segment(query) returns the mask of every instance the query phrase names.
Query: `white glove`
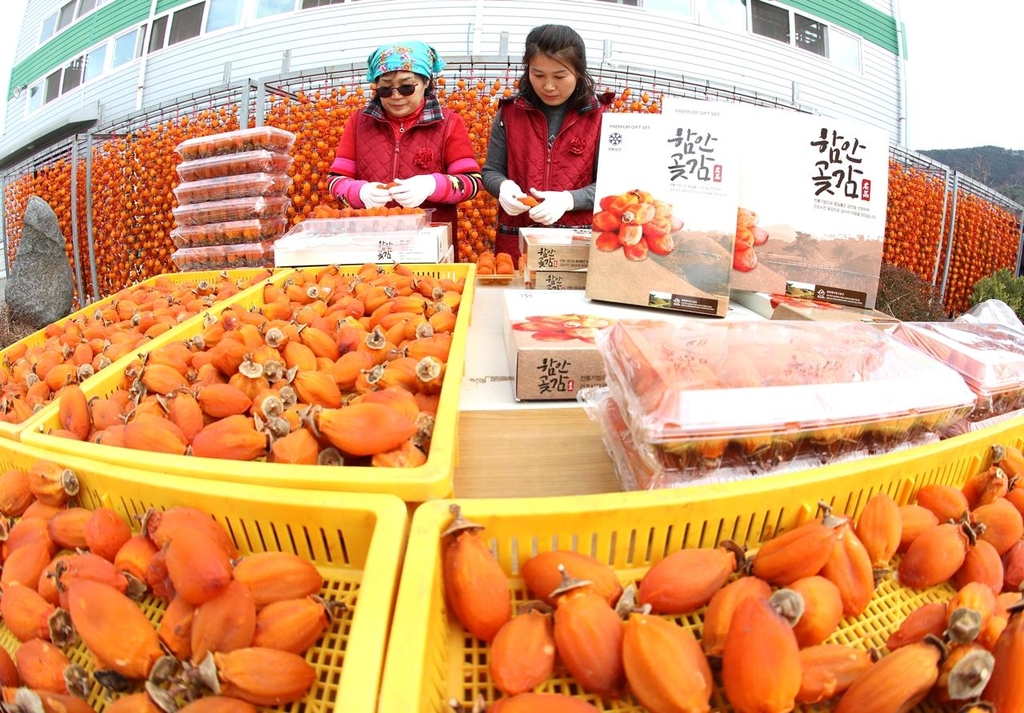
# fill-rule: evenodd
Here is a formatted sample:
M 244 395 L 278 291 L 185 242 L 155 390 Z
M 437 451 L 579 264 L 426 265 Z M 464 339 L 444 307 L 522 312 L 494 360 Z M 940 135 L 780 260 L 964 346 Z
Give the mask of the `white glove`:
M 367 183 L 359 190 L 359 196 L 364 208 L 372 208 L 381 207 L 387 204 L 392 198 L 390 190 L 379 186 L 383 185 L 372 181 Z
M 535 222 L 544 225 L 550 225 L 556 223 L 565 213 L 573 208 L 574 202 L 571 192 L 565 191 L 541 191 L 531 188 L 531 194 L 541 202 L 536 206 L 530 209 L 529 216 Z
M 507 179 L 500 184 L 499 195 L 499 204 L 509 215 L 513 216 L 518 215 L 529 210 L 529 206 L 522 203 L 518 200 L 526 195 L 516 182 Z
M 391 188 L 391 197 L 401 205 L 405 207 L 416 207 L 422 204 L 435 191 L 437 186 L 435 178 L 432 174 L 416 175 L 406 179 L 396 179 L 397 186 Z

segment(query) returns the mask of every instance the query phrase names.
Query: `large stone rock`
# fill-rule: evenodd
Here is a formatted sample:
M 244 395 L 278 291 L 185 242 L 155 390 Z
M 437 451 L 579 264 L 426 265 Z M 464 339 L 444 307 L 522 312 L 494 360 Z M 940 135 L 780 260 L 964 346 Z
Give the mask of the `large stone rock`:
M 56 214 L 46 202 L 37 196 L 31 196 L 28 202 L 23 223 L 23 230 L 15 261 L 6 281 L 5 299 L 10 309 L 12 320 L 39 329 L 69 314 L 73 307 L 74 277 L 65 249 L 65 240 L 60 230 Z

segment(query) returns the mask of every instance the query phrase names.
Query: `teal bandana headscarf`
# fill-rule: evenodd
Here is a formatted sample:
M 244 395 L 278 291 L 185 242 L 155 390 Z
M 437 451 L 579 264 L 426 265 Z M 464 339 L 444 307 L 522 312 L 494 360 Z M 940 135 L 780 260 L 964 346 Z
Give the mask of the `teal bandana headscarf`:
M 383 74 L 395 71 L 409 71 L 431 79 L 444 68 L 445 64 L 434 48 L 420 41 L 406 41 L 380 47 L 369 56 L 368 61 L 367 81 L 374 82 Z

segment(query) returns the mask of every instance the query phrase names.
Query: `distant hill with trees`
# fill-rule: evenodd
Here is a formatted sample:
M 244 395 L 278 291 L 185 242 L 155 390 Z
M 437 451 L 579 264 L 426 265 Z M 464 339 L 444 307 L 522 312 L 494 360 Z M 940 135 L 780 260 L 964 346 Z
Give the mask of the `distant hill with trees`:
M 1024 204 L 1024 150 L 1011 150 L 993 146 L 983 146 L 974 148 L 925 150 L 919 152 L 962 173 L 1020 204 Z

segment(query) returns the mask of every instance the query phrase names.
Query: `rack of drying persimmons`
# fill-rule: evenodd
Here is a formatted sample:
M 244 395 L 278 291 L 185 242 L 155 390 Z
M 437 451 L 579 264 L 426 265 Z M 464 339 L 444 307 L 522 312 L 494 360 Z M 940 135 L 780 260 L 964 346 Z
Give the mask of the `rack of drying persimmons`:
M 348 115 L 369 98 L 361 66 L 346 65 L 315 72 L 299 72 L 223 86 L 115 119 L 90 134 L 79 135 L 14 165 L 3 174 L 7 264 L 13 263 L 21 233 L 20 220 L 29 195 L 38 195 L 55 207 L 86 301 L 107 295 L 128 284 L 172 269 L 173 190 L 177 183 L 173 146 L 197 136 L 264 124 L 296 132 L 288 220 L 294 224 L 308 217 L 326 195 L 326 170 Z M 890 149 L 890 196 L 884 257 L 888 263 L 907 268 L 944 290 L 946 309 L 954 315 L 966 310 L 973 283 L 1000 268 L 1015 269 L 1021 241 L 1021 206 L 961 174 L 950 175 L 948 167 L 894 144 Z M 441 101 L 462 114 L 480 160 L 485 157 L 490 124 L 499 99 L 514 92 L 519 68 L 507 59 L 485 60 L 452 59 L 437 89 Z M 615 93 L 611 111 L 658 112 L 664 95 L 747 102 L 800 110 L 772 98 L 640 68 L 599 68 L 598 85 Z M 460 208 L 457 241 L 458 261 L 470 262 L 493 243 L 496 201 L 483 193 Z

